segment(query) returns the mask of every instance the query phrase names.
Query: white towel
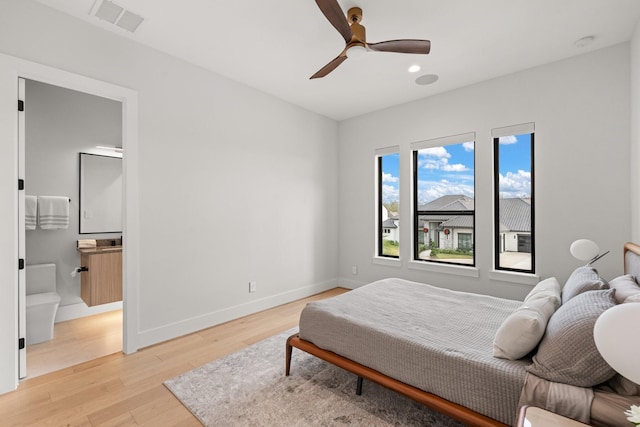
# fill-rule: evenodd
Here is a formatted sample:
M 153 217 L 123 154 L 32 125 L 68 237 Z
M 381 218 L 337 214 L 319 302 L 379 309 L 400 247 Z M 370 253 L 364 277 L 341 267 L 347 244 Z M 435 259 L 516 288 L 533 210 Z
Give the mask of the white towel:
M 35 230 L 37 222 L 37 197 L 33 196 L 25 195 L 25 230 Z
M 69 197 L 47 196 L 38 196 L 38 212 L 40 225 L 41 229 L 53 230 L 58 229 L 67 229 L 69 224 Z

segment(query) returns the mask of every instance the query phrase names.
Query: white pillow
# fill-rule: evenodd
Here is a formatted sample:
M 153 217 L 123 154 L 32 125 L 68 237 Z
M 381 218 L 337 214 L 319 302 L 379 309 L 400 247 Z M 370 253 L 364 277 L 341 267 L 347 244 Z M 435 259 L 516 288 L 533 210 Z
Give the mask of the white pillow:
M 543 337 L 549 319 L 560 305 L 560 289 L 558 284 L 557 293 L 553 289 L 554 285 L 553 281 L 545 284 L 534 293 L 527 296 L 522 306 L 506 318 L 496 333 L 493 344 L 493 357 L 514 360 L 524 357 L 537 347 Z
M 550 277 L 550 278 L 540 281 L 528 294 L 523 301 L 526 301 L 535 295 L 542 293 L 546 295 L 556 295 L 558 300 L 558 306 L 561 302 L 561 285 L 555 277 Z

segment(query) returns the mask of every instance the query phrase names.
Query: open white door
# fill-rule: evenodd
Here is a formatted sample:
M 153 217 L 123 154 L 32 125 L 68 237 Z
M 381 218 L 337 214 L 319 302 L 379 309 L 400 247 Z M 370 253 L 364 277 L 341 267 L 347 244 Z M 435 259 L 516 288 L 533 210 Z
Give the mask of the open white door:
M 18 252 L 19 260 L 18 295 L 18 321 L 19 343 L 18 347 L 19 355 L 19 379 L 25 378 L 27 374 L 26 359 L 26 280 L 25 257 L 26 253 L 25 230 L 25 192 L 24 188 L 25 168 L 25 113 L 24 109 L 25 103 L 25 80 L 19 77 L 18 86 L 18 181 L 19 190 L 18 194 Z

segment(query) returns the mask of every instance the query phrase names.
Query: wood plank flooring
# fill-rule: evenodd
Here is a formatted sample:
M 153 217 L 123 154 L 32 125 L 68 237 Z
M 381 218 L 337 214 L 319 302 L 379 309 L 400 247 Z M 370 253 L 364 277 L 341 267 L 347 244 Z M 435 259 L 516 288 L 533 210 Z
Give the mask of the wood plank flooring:
M 245 317 L 141 350 L 131 355 L 117 353 L 21 382 L 18 390 L 0 396 L 0 425 L 8 426 L 201 426 L 197 419 L 163 386 L 163 381 L 208 362 L 219 358 L 297 325 L 300 312 L 307 302 L 326 298 L 347 292 L 347 289 L 338 288 L 326 292 Z
M 54 339 L 41 343 L 27 346 L 27 380 L 45 374 L 118 352 L 122 352 L 122 345 L 123 315 L 121 309 L 72 320 L 56 323 L 54 327 Z

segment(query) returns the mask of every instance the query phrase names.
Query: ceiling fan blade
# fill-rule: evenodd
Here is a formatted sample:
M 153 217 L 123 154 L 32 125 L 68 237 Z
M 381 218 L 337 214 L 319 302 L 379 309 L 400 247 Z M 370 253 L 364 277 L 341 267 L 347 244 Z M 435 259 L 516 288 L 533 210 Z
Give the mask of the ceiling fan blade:
M 393 40 L 376 43 L 368 43 L 367 45 L 370 50 L 388 52 L 406 53 L 419 54 L 429 54 L 431 45 L 430 40 L 405 39 Z
M 347 57 L 343 51 L 339 56 L 334 59 L 309 78 L 311 79 L 320 78 L 325 76 L 331 72 L 339 66 L 343 61 L 347 59 Z
M 336 0 L 316 0 L 316 2 L 322 12 L 328 20 L 339 32 L 347 43 L 351 40 L 352 36 L 351 28 L 344 13 Z

